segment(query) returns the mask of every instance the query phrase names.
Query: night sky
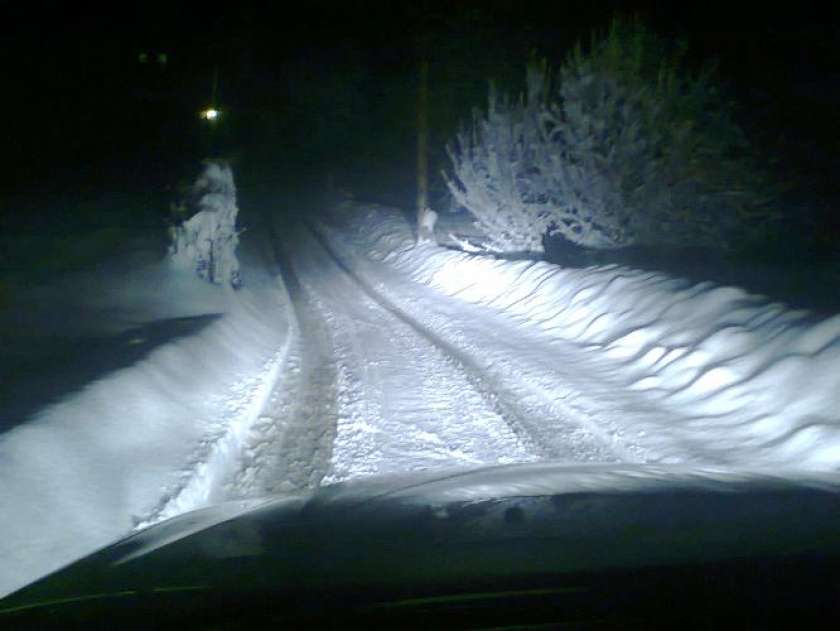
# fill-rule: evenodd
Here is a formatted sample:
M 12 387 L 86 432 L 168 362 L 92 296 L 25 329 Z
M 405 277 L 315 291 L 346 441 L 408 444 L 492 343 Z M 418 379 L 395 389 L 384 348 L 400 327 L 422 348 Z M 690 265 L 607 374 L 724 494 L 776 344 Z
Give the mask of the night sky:
M 26 3 L 3 3 L 6 153 L 0 183 L 2 193 L 80 188 L 129 190 L 169 186 L 184 166 L 212 153 L 237 159 L 243 183 L 256 185 L 279 174 L 316 180 L 332 170 L 351 180 L 375 173 L 400 186 L 411 186 L 417 61 L 421 55 L 430 59 L 433 168 L 443 166 L 443 146 L 474 106 L 484 105 L 489 78 L 510 90 L 518 90 L 529 53 L 534 49 L 558 66 L 574 42 L 608 23 L 613 13 L 638 14 L 661 34 L 687 36 L 696 63 L 712 55 L 721 59 L 721 75 L 739 99 L 744 124 L 770 151 L 782 146 L 790 169 L 829 196 L 837 160 L 838 124 L 833 116 L 840 102 L 840 58 L 835 17 L 801 2 L 784 10 L 731 8 L 735 4 L 628 2 L 307 3 L 295 13 L 277 3 L 237 2 L 215 11 L 196 3 L 144 2 L 104 10 L 92 5 L 31 0 Z M 226 110 L 225 120 L 210 137 L 196 115 L 212 98 L 215 75 L 217 101 Z M 154 62 L 161 52 L 167 56 L 165 66 Z M 143 51 L 150 56 L 144 65 L 138 60 Z

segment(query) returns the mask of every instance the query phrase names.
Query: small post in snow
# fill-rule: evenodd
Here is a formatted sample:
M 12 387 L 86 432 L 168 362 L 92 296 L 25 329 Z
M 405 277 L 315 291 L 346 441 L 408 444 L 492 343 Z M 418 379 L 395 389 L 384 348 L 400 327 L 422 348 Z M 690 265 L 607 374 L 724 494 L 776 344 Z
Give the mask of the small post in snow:
M 436 243 L 434 230 L 437 214 L 428 207 L 428 71 L 429 65 L 427 60 L 423 59 L 420 64 L 417 117 L 417 244 L 425 242 Z

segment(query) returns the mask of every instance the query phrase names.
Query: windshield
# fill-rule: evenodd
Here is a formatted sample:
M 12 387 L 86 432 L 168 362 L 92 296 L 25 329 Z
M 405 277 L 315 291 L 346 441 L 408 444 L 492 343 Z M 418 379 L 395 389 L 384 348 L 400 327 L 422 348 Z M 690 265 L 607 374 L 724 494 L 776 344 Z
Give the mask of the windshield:
M 648 465 L 667 480 L 670 467 L 712 471 L 723 486 L 749 471 L 787 478 L 835 475 L 840 464 L 840 229 L 836 180 L 840 71 L 833 16 L 765 9 L 760 13 L 635 3 L 566 2 L 524 7 L 499 2 L 353 6 L 316 2 L 294 19 L 283 9 L 246 1 L 219 13 L 208 5 L 153 3 L 93 13 L 74 6 L 3 6 L 4 23 L 17 25 L 6 41 L 4 115 L 6 141 L 0 185 L 0 597 L 108 544 L 176 516 L 225 502 L 310 493 L 324 487 L 386 477 L 535 463 L 616 467 L 597 487 L 604 491 Z

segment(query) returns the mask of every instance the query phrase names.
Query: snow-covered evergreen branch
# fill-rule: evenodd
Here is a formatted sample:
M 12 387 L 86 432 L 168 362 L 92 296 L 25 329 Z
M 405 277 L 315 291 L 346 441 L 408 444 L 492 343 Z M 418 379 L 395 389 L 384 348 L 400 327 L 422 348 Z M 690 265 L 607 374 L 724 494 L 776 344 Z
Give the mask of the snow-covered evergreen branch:
M 170 229 L 169 259 L 177 266 L 193 270 L 203 279 L 215 284 L 228 284 L 236 288 L 240 285 L 239 263 L 235 252 L 239 239 L 236 224 L 238 211 L 233 174 L 229 164 L 208 160 L 202 173 L 191 188 L 189 198 L 186 202 L 187 211 L 195 214 Z

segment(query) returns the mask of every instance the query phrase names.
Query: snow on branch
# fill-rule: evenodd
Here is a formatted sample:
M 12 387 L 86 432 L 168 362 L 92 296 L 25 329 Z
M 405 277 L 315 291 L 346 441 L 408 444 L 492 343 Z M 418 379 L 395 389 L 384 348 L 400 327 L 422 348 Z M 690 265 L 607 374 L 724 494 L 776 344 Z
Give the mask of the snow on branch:
M 173 264 L 179 267 L 192 270 L 201 278 L 211 283 L 231 286 L 237 289 L 241 284 L 239 266 L 235 251 L 239 241 L 236 221 L 238 210 L 232 170 L 227 163 L 207 160 L 203 171 L 189 191 L 189 197 L 184 203 L 188 212 L 193 212 L 191 216 L 170 228 L 170 244 L 167 256 Z
M 774 188 L 748 153 L 748 144 L 707 71 L 695 76 L 682 63 L 683 48 L 660 39 L 640 24 L 615 22 L 602 40 L 595 39 L 586 54 L 578 47 L 560 69 L 557 85 L 551 85 L 547 62 L 528 64 L 525 93 L 515 103 L 490 88 L 487 112 L 474 111 L 471 128 L 462 130 L 447 148 L 453 173 L 443 175 L 454 201 L 471 213 L 495 250 L 542 252 L 544 236 L 557 234 L 578 245 L 602 250 L 637 244 L 729 246 L 735 234 L 741 234 L 761 217 L 772 218 L 765 205 L 773 199 Z

